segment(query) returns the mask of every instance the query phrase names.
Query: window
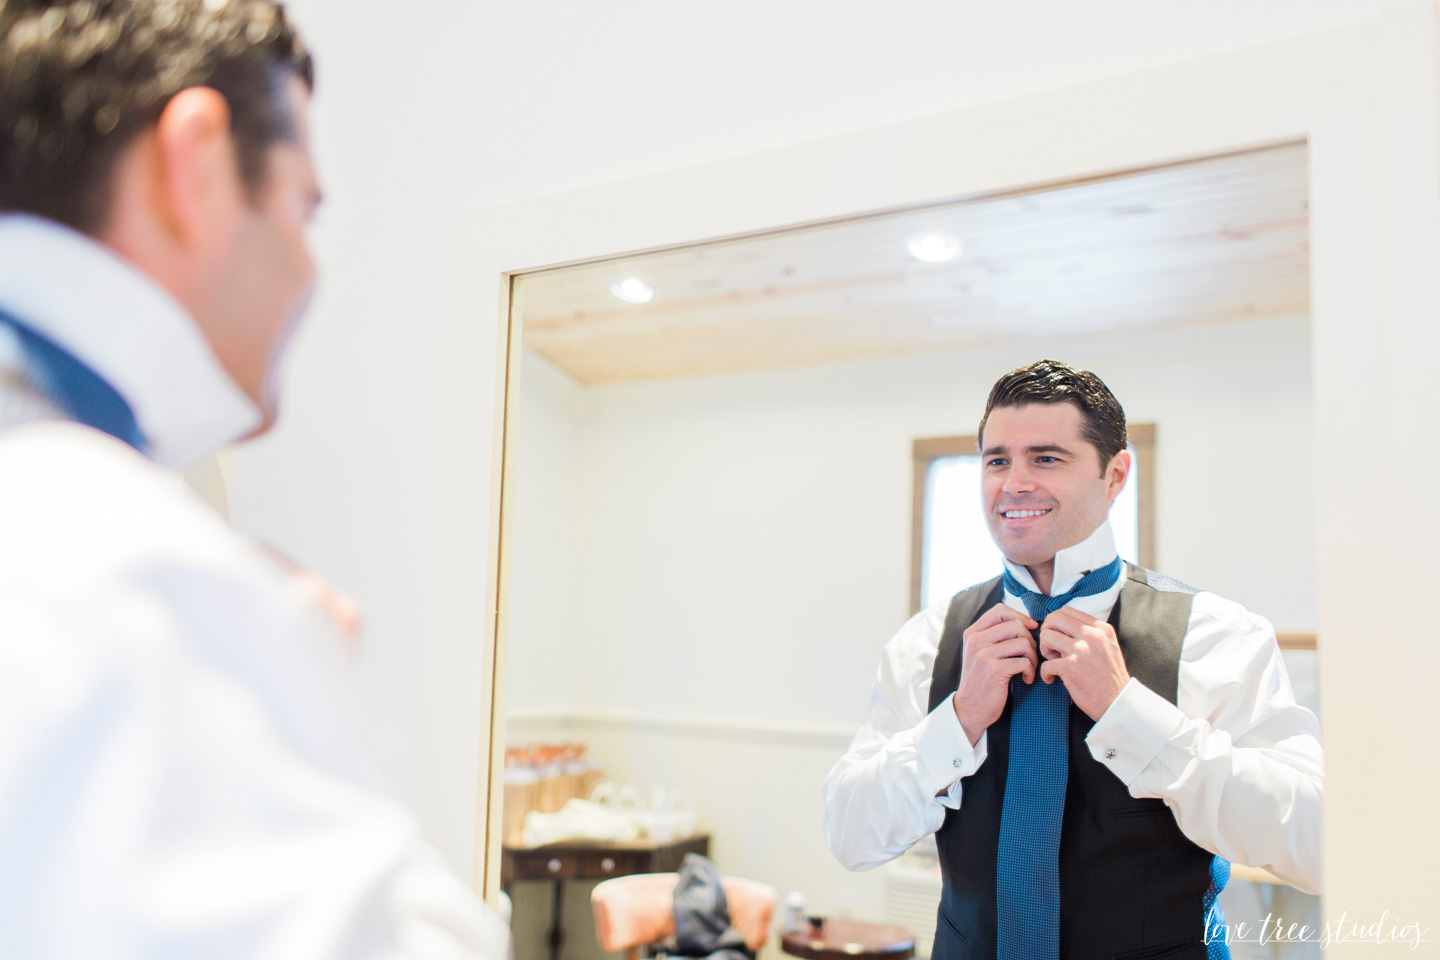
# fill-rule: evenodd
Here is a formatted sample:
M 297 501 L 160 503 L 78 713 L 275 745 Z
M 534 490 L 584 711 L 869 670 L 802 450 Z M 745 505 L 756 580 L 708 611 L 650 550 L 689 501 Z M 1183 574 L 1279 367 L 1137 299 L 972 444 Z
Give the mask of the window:
M 931 605 L 968 586 L 996 577 L 1001 567 L 1001 555 L 992 540 L 980 507 L 980 460 L 974 436 L 917 439 L 914 443 L 915 476 L 911 600 L 912 613 Z M 1128 430 L 1134 466 L 1129 481 L 1111 509 L 1111 522 L 1121 558 L 1144 566 L 1153 567 L 1154 541 L 1153 472 L 1155 428 L 1153 424 L 1130 424 Z

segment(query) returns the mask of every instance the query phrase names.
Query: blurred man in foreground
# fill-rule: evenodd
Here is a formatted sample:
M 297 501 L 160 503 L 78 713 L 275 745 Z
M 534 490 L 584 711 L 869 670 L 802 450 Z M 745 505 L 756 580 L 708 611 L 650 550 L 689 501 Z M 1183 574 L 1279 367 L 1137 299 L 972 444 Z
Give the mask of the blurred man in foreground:
M 380 771 L 326 679 L 339 644 L 325 615 L 271 555 L 236 534 L 183 487 L 175 471 L 274 422 L 277 361 L 316 280 L 304 233 L 320 199 L 306 131 L 313 63 L 277 4 L 268 0 L 0 0 L 0 957 L 504 957 L 507 931 L 420 838 L 416 819 L 387 793 Z

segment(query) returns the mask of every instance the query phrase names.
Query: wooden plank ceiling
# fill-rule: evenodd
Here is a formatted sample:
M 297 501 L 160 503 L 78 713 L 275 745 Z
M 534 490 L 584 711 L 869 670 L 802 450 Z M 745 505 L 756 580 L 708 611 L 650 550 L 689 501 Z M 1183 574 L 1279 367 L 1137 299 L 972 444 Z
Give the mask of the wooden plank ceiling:
M 521 278 L 524 342 L 584 384 L 660 379 L 958 349 L 1000 342 L 1178 324 L 1215 323 L 1308 311 L 1309 264 L 1306 149 L 1292 145 L 1154 169 L 1015 196 L 960 202 L 827 226 L 531 274 Z M 936 231 L 960 241 L 961 254 L 945 263 L 924 263 L 907 252 L 909 240 Z M 612 280 L 639 276 L 656 291 L 649 304 L 624 303 L 610 293 Z

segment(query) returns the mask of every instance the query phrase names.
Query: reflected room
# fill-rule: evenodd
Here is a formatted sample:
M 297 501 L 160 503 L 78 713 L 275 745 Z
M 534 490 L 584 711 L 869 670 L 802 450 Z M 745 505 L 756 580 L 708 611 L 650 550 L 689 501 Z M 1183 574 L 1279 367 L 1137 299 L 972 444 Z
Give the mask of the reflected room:
M 516 960 L 595 960 L 606 953 L 591 897 L 597 884 L 616 877 L 673 871 L 686 851 L 704 852 L 724 874 L 775 892 L 758 943 L 763 960 L 788 956 L 785 925 L 813 917 L 909 932 L 915 956 L 929 956 L 941 886 L 933 840 L 870 872 L 846 872 L 824 842 L 821 785 L 859 727 L 881 649 L 911 615 L 999 572 L 1001 561 L 981 516 L 975 431 L 991 384 L 1004 372 L 1047 356 L 1098 373 L 1125 406 L 1135 467 L 1110 516 L 1121 557 L 1234 600 L 1274 623 L 1298 701 L 1318 713 L 1318 674 L 1306 146 L 1292 144 L 1138 171 L 521 275 L 514 279 L 513 307 L 522 341 L 515 434 L 506 448 L 511 479 L 503 885 L 513 904 Z M 1231 923 L 1272 913 L 1315 923 L 1320 904 L 1253 865 L 1236 864 L 1222 901 Z M 1235 943 L 1232 957 L 1319 956 L 1319 944 Z M 1301 476 L 1280 498 L 1256 496 L 1237 467 L 1247 476 Z

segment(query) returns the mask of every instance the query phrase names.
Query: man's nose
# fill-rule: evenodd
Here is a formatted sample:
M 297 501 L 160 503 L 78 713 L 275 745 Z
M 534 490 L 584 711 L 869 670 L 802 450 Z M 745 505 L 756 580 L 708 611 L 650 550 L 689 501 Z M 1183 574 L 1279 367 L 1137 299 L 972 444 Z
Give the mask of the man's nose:
M 1027 492 L 1034 488 L 1033 476 L 1023 464 L 1012 464 L 1002 488 L 1006 494 L 1015 494 Z

